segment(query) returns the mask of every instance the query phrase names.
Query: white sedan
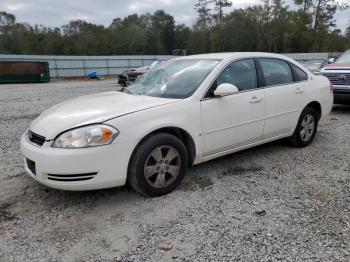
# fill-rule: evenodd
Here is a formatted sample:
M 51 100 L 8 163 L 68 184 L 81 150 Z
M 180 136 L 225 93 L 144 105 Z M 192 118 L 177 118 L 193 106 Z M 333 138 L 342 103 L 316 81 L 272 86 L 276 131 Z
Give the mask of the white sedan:
M 289 138 L 292 144 L 301 147 L 308 146 L 314 139 L 319 121 L 330 113 L 333 103 L 332 88 L 327 78 L 314 75 L 294 60 L 281 55 L 265 53 L 221 53 L 182 57 L 165 62 L 139 79 L 132 85 L 120 91 L 114 91 L 80 97 L 57 105 L 42 113 L 30 126 L 21 139 L 21 150 L 25 158 L 25 169 L 30 176 L 46 186 L 66 190 L 91 190 L 125 185 L 127 181 L 136 191 L 145 195 L 154 196 L 166 194 L 175 189 L 181 182 L 188 166 L 198 164 L 218 157 L 283 138 Z

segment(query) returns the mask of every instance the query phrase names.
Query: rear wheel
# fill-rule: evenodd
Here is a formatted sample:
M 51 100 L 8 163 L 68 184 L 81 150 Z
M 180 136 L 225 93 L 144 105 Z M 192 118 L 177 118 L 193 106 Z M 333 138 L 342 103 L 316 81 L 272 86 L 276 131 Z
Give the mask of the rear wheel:
M 170 134 L 164 133 L 160 133 L 151 136 L 141 143 L 136 149 L 131 159 L 129 166 L 128 179 L 129 183 L 134 190 L 144 195 L 153 196 L 160 196 L 171 192 L 180 184 L 185 174 L 186 168 L 188 164 L 188 153 L 182 141 Z
M 290 139 L 290 143 L 295 146 L 300 147 L 305 147 L 311 144 L 316 134 L 318 125 L 318 115 L 315 109 L 314 109 L 310 107 L 306 107 L 301 114 L 296 128 L 293 135 Z

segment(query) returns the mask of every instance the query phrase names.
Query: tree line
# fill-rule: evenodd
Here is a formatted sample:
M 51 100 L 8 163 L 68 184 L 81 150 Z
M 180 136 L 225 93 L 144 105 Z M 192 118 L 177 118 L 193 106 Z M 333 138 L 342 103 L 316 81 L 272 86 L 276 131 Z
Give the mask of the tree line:
M 133 14 L 123 18 L 115 18 L 108 27 L 101 25 L 93 24 L 83 20 L 74 20 L 60 27 L 51 28 L 41 25 L 30 25 L 26 23 L 17 23 L 15 15 L 0 11 L 0 53 L 5 54 L 69 55 L 154 55 L 171 54 L 174 49 L 186 49 L 188 54 L 211 52 L 244 51 L 260 51 L 281 53 L 296 52 L 342 52 L 350 47 L 350 24 L 343 35 L 337 27 L 333 18 L 337 8 L 332 0 L 294 0 L 295 5 L 299 8 L 291 8 L 282 0 L 262 0 L 261 4 L 252 7 L 236 9 L 230 12 L 224 11 L 233 4 L 230 0 L 199 0 L 194 7 L 197 13 L 194 24 L 190 27 L 184 24 L 176 24 L 174 17 L 161 10 L 141 15 Z

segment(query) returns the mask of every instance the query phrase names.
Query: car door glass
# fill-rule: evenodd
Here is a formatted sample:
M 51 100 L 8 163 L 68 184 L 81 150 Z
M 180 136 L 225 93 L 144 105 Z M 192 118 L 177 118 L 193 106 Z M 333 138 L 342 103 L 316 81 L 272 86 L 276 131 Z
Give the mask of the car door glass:
M 261 58 L 259 60 L 262 70 L 262 71 L 265 81 L 266 86 L 271 86 L 285 84 L 294 82 L 292 72 L 287 62 L 279 59 L 275 59 Z
M 216 84 L 217 86 L 223 83 L 229 83 L 235 85 L 240 91 L 244 91 L 258 88 L 257 87 L 257 79 L 256 72 L 255 63 L 253 59 L 245 59 L 233 63 L 226 67 L 226 69 L 221 73 L 217 79 Z
M 290 64 L 294 71 L 297 79 L 295 80 L 298 81 L 304 81 L 308 79 L 308 77 L 306 73 L 298 67 L 293 64 Z

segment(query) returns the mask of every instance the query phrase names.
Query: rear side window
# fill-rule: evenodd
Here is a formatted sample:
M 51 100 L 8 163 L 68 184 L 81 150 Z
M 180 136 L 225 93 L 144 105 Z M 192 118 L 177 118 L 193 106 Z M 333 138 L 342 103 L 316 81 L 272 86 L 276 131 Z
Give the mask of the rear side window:
M 259 60 L 265 81 L 266 86 L 271 86 L 284 84 L 291 83 L 294 81 L 291 69 L 286 61 L 281 60 L 277 59 L 261 58 Z
M 304 81 L 308 79 L 308 77 L 306 73 L 298 67 L 296 65 L 292 64 L 290 64 L 295 73 L 296 79 L 294 80 L 299 81 Z

